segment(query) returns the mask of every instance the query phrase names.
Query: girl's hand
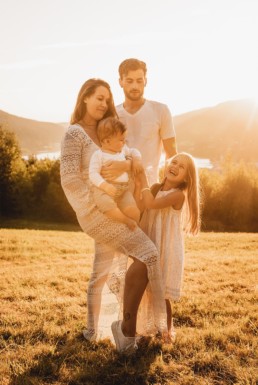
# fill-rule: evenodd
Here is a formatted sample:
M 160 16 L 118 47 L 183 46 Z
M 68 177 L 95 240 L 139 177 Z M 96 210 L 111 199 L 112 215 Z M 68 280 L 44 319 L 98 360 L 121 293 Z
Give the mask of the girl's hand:
M 132 170 L 135 177 L 136 175 L 141 173 L 145 171 L 144 170 L 141 160 L 137 158 L 133 158 L 132 161 Z
M 140 174 L 135 174 L 134 177 L 134 181 L 135 187 L 138 187 L 140 189 L 142 185 L 141 181 L 141 177 Z

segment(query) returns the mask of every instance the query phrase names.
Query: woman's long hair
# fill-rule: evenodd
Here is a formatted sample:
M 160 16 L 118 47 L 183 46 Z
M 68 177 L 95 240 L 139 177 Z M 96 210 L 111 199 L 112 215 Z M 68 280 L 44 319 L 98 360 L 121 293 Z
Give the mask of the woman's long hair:
M 85 115 L 86 111 L 86 105 L 84 101 L 86 97 L 88 97 L 94 94 L 97 88 L 100 86 L 107 88 L 110 94 L 110 99 L 108 103 L 108 107 L 107 111 L 103 117 L 104 118 L 111 116 L 113 117 L 117 117 L 116 109 L 115 109 L 113 97 L 110 87 L 108 83 L 101 79 L 95 78 L 91 78 L 86 81 L 82 86 L 79 92 L 76 103 L 73 113 L 71 117 L 70 123 L 73 124 L 77 123 L 82 120 Z

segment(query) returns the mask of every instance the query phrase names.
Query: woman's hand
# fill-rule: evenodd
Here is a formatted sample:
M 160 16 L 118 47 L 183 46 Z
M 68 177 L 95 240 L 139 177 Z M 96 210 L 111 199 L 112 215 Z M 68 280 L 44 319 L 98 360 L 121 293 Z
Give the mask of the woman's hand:
M 101 176 L 106 180 L 110 180 L 110 181 L 114 180 L 119 177 L 119 176 L 125 172 L 128 172 L 130 169 L 131 163 L 132 162 L 128 160 L 124 161 L 114 161 L 110 160 L 102 167 L 101 172 Z

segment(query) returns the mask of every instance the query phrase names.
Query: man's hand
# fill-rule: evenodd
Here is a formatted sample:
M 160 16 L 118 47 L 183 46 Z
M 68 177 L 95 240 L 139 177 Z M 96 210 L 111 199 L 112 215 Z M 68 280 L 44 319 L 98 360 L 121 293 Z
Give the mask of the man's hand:
M 101 189 L 105 192 L 112 197 L 115 197 L 117 190 L 112 184 L 105 182 L 104 182 L 98 187 Z
M 101 176 L 106 180 L 110 180 L 110 181 L 114 180 L 118 177 L 125 172 L 128 172 L 130 169 L 130 162 L 129 160 L 125 161 L 114 161 L 110 160 L 102 167 L 101 172 Z

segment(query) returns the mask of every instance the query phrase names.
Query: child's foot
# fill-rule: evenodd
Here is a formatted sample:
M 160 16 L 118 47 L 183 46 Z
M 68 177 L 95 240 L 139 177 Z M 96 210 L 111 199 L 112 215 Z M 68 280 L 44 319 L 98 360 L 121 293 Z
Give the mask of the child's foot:
M 137 228 L 137 223 L 133 220 L 128 218 L 125 223 L 129 228 L 130 229 L 133 231 Z
M 156 338 L 160 340 L 164 343 L 169 344 L 175 342 L 176 337 L 176 333 L 174 329 L 168 332 L 162 332 L 164 333 L 159 332 L 156 334 Z

